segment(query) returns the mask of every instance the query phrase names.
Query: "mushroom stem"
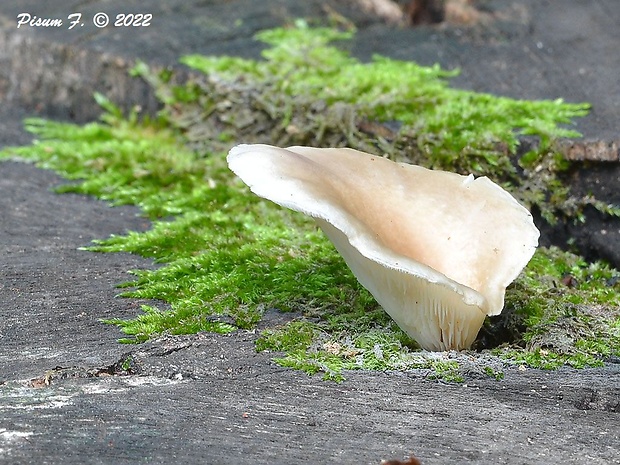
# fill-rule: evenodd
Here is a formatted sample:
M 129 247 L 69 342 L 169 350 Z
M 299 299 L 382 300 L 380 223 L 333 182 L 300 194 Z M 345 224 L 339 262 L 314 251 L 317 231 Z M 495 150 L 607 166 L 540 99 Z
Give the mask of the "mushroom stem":
M 350 247 L 347 237 L 341 232 L 324 220 L 314 219 L 333 244 L 361 284 L 369 291 L 400 328 L 416 341 L 424 349 L 434 351 L 461 350 L 470 348 L 476 337 L 487 315 L 476 305 L 464 303 L 463 296 L 444 285 L 437 283 L 429 283 L 426 279 L 384 266 L 365 257 L 354 248 Z

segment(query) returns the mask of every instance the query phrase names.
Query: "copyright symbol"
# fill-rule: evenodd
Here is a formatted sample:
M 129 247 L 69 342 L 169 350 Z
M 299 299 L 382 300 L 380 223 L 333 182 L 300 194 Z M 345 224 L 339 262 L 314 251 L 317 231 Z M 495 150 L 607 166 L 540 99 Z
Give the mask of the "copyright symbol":
M 98 12 L 100 13 L 95 14 L 93 18 L 93 22 L 96 27 L 99 28 L 103 28 L 107 26 L 109 22 L 109 18 L 107 14 L 102 12 Z

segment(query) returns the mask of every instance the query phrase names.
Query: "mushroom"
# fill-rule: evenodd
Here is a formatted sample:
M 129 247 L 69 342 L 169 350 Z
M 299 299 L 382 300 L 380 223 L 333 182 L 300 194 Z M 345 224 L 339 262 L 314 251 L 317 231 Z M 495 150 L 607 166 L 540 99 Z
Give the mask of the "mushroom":
M 310 215 L 333 243 L 359 281 L 403 330 L 424 349 L 438 351 L 467 349 L 473 343 L 487 315 L 496 315 L 503 311 L 505 288 L 515 279 L 531 258 L 536 248 L 539 235 L 530 213 L 502 188 L 485 177 L 476 178 L 393 161 L 348 148 L 277 147 L 258 144 L 235 146 L 227 156 L 228 167 L 247 184 L 254 193 L 285 207 Z

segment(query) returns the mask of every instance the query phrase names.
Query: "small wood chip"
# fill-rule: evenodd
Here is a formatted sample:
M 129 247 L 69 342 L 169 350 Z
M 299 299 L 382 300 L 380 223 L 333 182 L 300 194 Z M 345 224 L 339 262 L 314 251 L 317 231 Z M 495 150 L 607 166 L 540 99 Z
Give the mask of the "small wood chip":
M 620 141 L 590 140 L 579 141 L 565 140 L 560 140 L 555 143 L 553 148 L 563 155 L 567 160 L 574 161 L 589 161 L 612 162 L 620 162 Z
M 381 465 L 421 465 L 421 463 L 416 457 L 412 456 L 410 456 L 407 460 L 403 461 L 399 460 L 383 460 L 381 461 Z

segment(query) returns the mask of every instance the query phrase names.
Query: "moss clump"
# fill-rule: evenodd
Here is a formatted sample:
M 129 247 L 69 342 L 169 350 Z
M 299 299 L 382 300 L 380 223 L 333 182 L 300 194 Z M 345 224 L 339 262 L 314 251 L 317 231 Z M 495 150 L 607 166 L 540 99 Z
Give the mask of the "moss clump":
M 462 382 L 464 378 L 464 370 L 457 360 L 453 360 L 444 354 L 434 354 L 415 350 L 415 344 L 390 321 L 386 321 L 384 326 L 374 325 L 368 327 L 355 325 L 355 329 L 351 328 L 356 320 L 347 318 L 344 326 L 351 329 L 346 330 L 328 320 L 317 323 L 306 321 L 296 321 L 279 328 L 264 331 L 257 342 L 257 350 L 264 351 L 285 352 L 284 356 L 275 359 L 280 365 L 302 370 L 310 374 L 323 373 L 323 378 L 338 381 L 344 380 L 343 370 L 386 370 L 410 371 L 414 370 L 431 379 L 440 379 L 450 382 Z M 379 321 L 385 318 L 382 314 Z
M 227 82 L 230 88 L 237 88 L 243 82 L 256 91 L 254 100 L 261 100 L 263 108 L 291 142 L 304 142 L 316 125 L 296 118 L 315 119 L 319 125 L 324 124 L 323 131 L 315 131 L 314 146 L 321 143 L 320 137 L 327 129 L 328 121 L 322 120 L 318 114 L 308 115 L 305 104 L 321 102 L 325 110 L 337 104 L 342 112 L 353 116 L 355 125 L 361 120 L 377 122 L 398 122 L 399 128 L 392 144 L 383 144 L 380 149 L 392 154 L 423 161 L 429 167 L 480 173 L 496 173 L 499 169 L 513 171 L 502 151 L 498 151 L 498 146 L 507 146 L 513 153 L 518 144 L 518 135 L 533 135 L 545 140 L 545 146 L 552 137 L 577 137 L 577 132 L 559 126 L 587 113 L 588 104 L 568 104 L 561 101 L 523 101 L 449 88 L 447 80 L 457 72 L 442 70 L 439 66 L 425 67 L 376 55 L 369 63 L 362 63 L 330 43 L 336 40 L 349 40 L 352 32 L 340 32 L 330 28 L 309 28 L 302 22 L 297 27 L 268 30 L 257 34 L 257 39 L 269 45 L 260 61 L 226 57 L 185 56 L 181 62 L 208 75 L 221 84 Z M 372 146 L 379 142 L 366 136 L 355 126 L 343 135 L 342 142 L 350 146 Z M 219 111 L 217 104 L 192 83 L 183 94 L 190 95 L 207 110 L 206 115 Z M 236 108 L 234 114 L 242 114 Z M 302 141 L 295 140 L 301 134 Z
M 584 206 L 590 204 L 606 214 L 620 214 L 620 208 L 608 205 L 591 198 L 572 198 L 557 176 L 569 166 L 552 148 L 554 138 L 579 136 L 570 126 L 572 119 L 586 114 L 590 106 L 557 100 L 536 101 L 519 100 L 450 88 L 447 80 L 458 72 L 375 56 L 365 64 L 331 43 L 343 44 L 354 36 L 351 31 L 342 32 L 329 28 L 310 28 L 302 21 L 295 26 L 259 32 L 256 37 L 267 45 L 261 60 L 193 55 L 184 57 L 181 61 L 206 76 L 195 76 L 183 85 L 173 85 L 169 71 L 158 75 L 149 71 L 143 64 L 134 71 L 154 84 L 165 103 L 170 123 L 181 129 L 193 145 L 210 149 L 222 141 L 239 140 L 279 145 L 346 146 L 434 168 L 488 176 L 505 186 L 528 207 L 537 207 L 547 221 L 554 224 L 558 217 L 581 218 Z M 518 157 L 517 151 L 522 135 L 537 140 L 534 149 Z
M 125 342 L 139 342 L 161 333 L 181 334 L 202 331 L 226 332 L 254 327 L 268 307 L 302 314 L 289 324 L 264 330 L 257 340 L 257 349 L 278 352 L 278 363 L 339 380 L 346 369 L 418 370 L 426 376 L 458 382 L 470 372 L 501 379 L 503 365 L 486 354 L 475 355 L 480 364 L 471 365 L 472 354 L 435 354 L 419 351 L 360 286 L 331 245 L 309 220 L 255 197 L 226 169 L 222 147 L 232 139 L 248 141 L 262 133 L 267 142 L 324 143 L 328 140 L 395 154 L 398 150 L 427 165 L 466 169 L 514 180 L 516 171 L 500 146 L 515 147 L 518 134 L 537 134 L 541 139 L 570 134 L 556 125 L 583 112 L 585 107 L 553 102 L 521 102 L 449 89 L 444 71 L 381 58 L 363 65 L 327 43 L 348 36 L 338 32 L 303 28 L 265 32 L 260 37 L 270 43 L 264 61 L 190 58 L 185 61 L 210 72 L 209 77 L 176 87 L 141 70 L 158 88 L 166 107 L 161 119 L 139 121 L 136 112 L 126 117 L 100 94 L 96 98 L 106 111 L 102 122 L 80 126 L 33 119 L 25 124 L 39 138 L 32 146 L 3 150 L 0 157 L 21 157 L 76 181 L 61 187 L 59 191 L 92 194 L 116 204 L 137 204 L 154 223 L 152 229 L 97 241 L 90 250 L 104 252 L 125 251 L 153 258 L 161 268 L 134 271 L 135 279 L 124 285 L 123 296 L 162 300 L 162 308 L 147 305 L 134 320 L 110 320 L 126 334 Z M 515 344 L 495 350 L 506 362 L 545 367 L 568 363 L 574 366 L 597 365 L 606 357 L 619 355 L 618 272 L 601 264 L 588 264 L 577 256 L 554 249 L 541 249 L 506 295 L 507 311 L 518 319 L 523 330 L 512 338 Z M 538 151 L 523 164 L 561 163 L 555 155 Z M 380 85 L 387 76 L 402 84 L 407 99 Z M 400 130 L 381 136 L 388 126 L 371 125 L 399 117 Z M 379 130 L 363 133 L 363 121 Z M 313 65 L 297 70 L 305 62 L 301 57 L 307 57 Z M 559 338 L 569 328 L 570 339 Z M 527 192 L 543 192 L 538 186 Z M 338 89 L 348 84 L 347 94 Z
M 223 154 L 213 154 L 205 159 L 184 147 L 171 131 L 156 124 L 142 124 L 114 117 L 109 112 L 106 124 L 94 123 L 82 127 L 64 123 L 28 120 L 25 126 L 41 139 L 32 146 L 5 150 L 1 156 L 16 156 L 36 161 L 39 166 L 53 170 L 70 179 L 80 179 L 79 183 L 63 185 L 59 191 L 95 195 L 116 204 L 135 203 L 152 219 L 175 216 L 173 220 L 156 221 L 150 231 L 136 232 L 99 241 L 89 250 L 103 252 L 123 251 L 140 254 L 166 265 L 154 270 L 134 271 L 136 280 L 126 284 L 123 296 L 158 299 L 170 303 L 170 309 L 161 310 L 148 306 L 143 307 L 143 314 L 131 321 L 111 320 L 139 342 L 162 332 L 181 334 L 209 331 L 227 332 L 237 328 L 251 328 L 260 320 L 264 306 L 276 306 L 284 310 L 334 311 L 346 304 L 347 310 L 377 306 L 348 271 L 331 245 L 307 218 L 293 215 L 249 194 L 248 189 L 227 170 Z
M 553 368 L 566 364 L 576 367 L 601 365 L 606 358 L 620 356 L 620 272 L 600 262 L 588 263 L 578 256 L 554 247 L 539 249 L 524 271 L 508 290 L 506 297 L 506 307 L 508 311 L 513 310 L 520 318 L 524 330 L 520 338 L 521 348 L 508 347 L 496 350 L 496 353 L 507 359 L 539 368 Z

